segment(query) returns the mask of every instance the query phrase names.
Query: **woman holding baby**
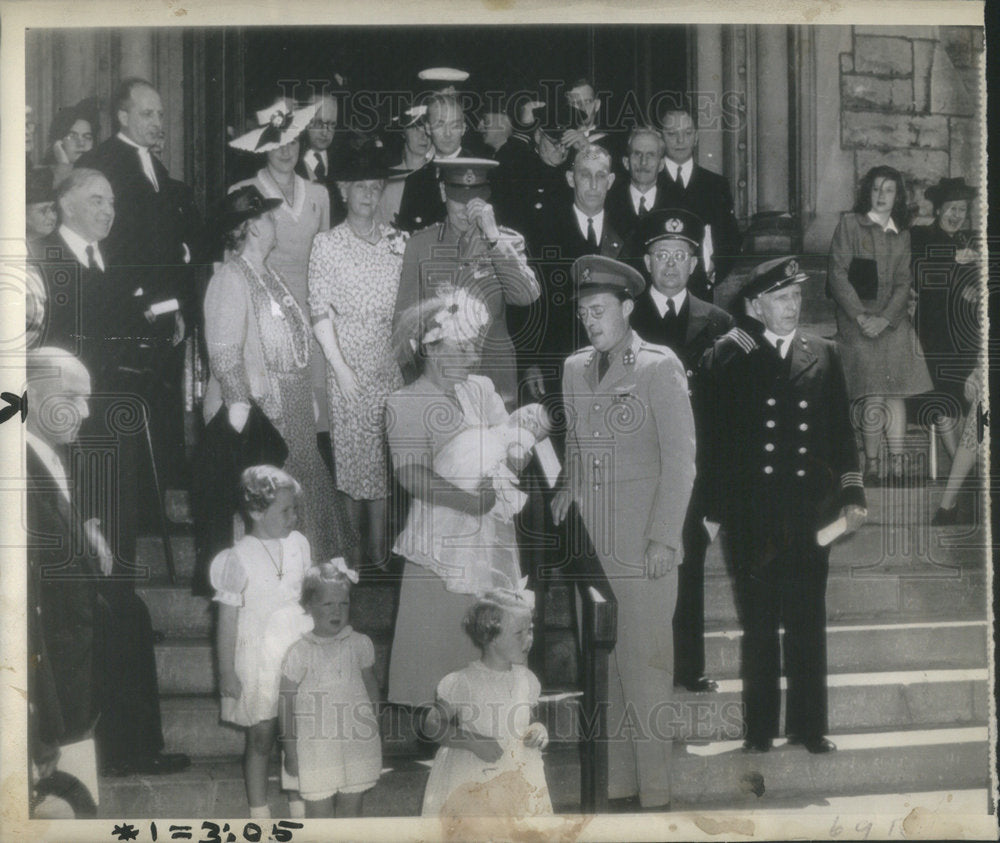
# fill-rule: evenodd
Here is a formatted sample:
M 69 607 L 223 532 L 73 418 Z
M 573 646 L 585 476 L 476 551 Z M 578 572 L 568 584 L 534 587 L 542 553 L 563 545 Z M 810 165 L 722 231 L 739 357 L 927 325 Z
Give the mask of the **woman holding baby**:
M 406 558 L 389 669 L 388 701 L 413 706 L 432 705 L 439 679 L 477 659 L 477 648 L 461 633 L 463 616 L 481 594 L 496 588 L 514 588 L 521 578 L 513 517 L 524 502 L 515 479 L 535 441 L 546 433 L 544 416 L 536 405 L 509 414 L 491 379 L 472 374 L 479 362 L 481 345 L 492 317 L 482 300 L 460 289 L 446 291 L 409 309 L 399 321 L 395 341 L 406 345 L 419 364 L 420 377 L 388 397 L 386 422 L 393 466 L 398 482 L 412 496 L 408 519 L 392 550 Z

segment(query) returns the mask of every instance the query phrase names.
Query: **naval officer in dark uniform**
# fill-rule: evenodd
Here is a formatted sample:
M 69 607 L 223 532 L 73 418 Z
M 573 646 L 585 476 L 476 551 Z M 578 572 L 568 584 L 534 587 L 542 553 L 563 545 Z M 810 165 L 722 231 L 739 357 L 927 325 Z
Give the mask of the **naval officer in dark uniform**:
M 807 278 L 793 257 L 768 261 L 752 270 L 743 293 L 761 327 L 750 332 L 736 327 L 718 340 L 703 358 L 700 384 L 710 430 L 706 444 L 710 492 L 707 503 L 708 519 L 721 524 L 734 570 L 737 606 L 743 630 L 741 661 L 747 752 L 767 752 L 779 731 L 781 669 L 778 630 L 784 628 L 784 672 L 787 678 L 786 733 L 790 743 L 803 745 L 810 753 L 825 753 L 837 748 L 826 738 L 827 718 L 825 603 L 829 550 L 817 543 L 817 530 L 841 516 L 849 533 L 865 522 L 865 498 L 840 356 L 834 342 L 800 331 L 801 285 Z
M 705 437 L 706 421 L 699 400 L 696 374 L 698 362 L 714 341 L 732 327 L 733 318 L 721 309 L 693 295 L 686 287 L 697 267 L 704 227 L 699 217 L 683 209 L 652 209 L 637 222 L 636 243 L 642 248 L 644 265 L 652 283 L 637 300 L 632 319 L 633 328 L 646 341 L 667 346 L 678 355 L 686 372 L 699 442 Z M 717 684 L 705 675 L 704 620 L 704 562 L 709 539 L 703 523 L 704 510 L 703 449 L 699 446 L 699 470 L 684 526 L 684 561 L 680 567 L 677 604 L 673 619 L 675 684 L 695 692 L 715 692 Z
M 638 795 L 642 808 L 664 808 L 670 805 L 671 736 L 657 714 L 668 708 L 672 697 L 674 648 L 670 619 L 677 596 L 677 568 L 682 556 L 682 529 L 695 474 L 695 432 L 684 370 L 672 350 L 643 341 L 629 326 L 635 298 L 644 288 L 644 278 L 630 266 L 604 256 L 592 255 L 576 259 L 571 269 L 577 313 L 592 344 L 571 355 L 565 362 L 562 388 L 567 415 L 564 486 L 553 499 L 552 512 L 556 525 L 564 522 L 572 501 L 580 515 L 619 605 L 617 639 L 609 665 L 609 799 L 625 799 Z

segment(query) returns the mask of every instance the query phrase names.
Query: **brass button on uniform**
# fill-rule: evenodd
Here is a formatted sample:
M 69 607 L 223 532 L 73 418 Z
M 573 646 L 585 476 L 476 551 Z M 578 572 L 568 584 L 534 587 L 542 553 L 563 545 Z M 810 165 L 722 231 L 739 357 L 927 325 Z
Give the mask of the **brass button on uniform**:
M 772 474 L 774 470 L 772 466 L 768 465 L 767 465 L 763 467 L 763 472 L 766 474 Z
M 799 425 L 799 430 L 804 431 L 808 430 L 809 426 L 807 423 L 804 422 Z
M 806 473 L 804 469 L 800 469 L 796 471 L 796 476 L 800 477 L 804 477 Z
M 767 420 L 765 424 L 766 428 L 773 428 L 776 426 L 776 422 L 773 420 Z
M 772 397 L 773 398 L 768 398 L 766 402 L 767 406 L 775 406 L 776 404 L 776 400 Z
M 764 447 L 765 451 L 769 452 L 773 452 L 775 449 L 775 445 L 772 443 L 766 443 Z

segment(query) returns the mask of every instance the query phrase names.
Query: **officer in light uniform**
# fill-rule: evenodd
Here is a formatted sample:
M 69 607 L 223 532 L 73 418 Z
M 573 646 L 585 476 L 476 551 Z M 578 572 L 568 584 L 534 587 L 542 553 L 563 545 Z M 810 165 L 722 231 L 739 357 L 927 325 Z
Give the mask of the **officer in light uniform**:
M 695 435 L 684 370 L 672 350 L 642 341 L 628 326 L 634 298 L 643 291 L 644 280 L 638 272 L 617 260 L 597 255 L 580 257 L 571 268 L 578 314 L 592 344 L 570 356 L 564 366 L 563 389 L 568 420 L 564 474 L 565 486 L 553 499 L 553 517 L 558 525 L 565 518 L 571 502 L 575 502 L 619 604 L 617 642 L 609 667 L 609 798 L 622 799 L 637 795 L 643 809 L 670 806 L 670 737 L 667 710 L 673 693 L 673 636 L 671 619 L 677 594 L 677 569 L 682 557 L 682 530 L 695 473 Z
M 707 518 L 721 524 L 735 575 L 735 594 L 744 635 L 741 650 L 747 752 L 767 752 L 778 733 L 781 698 L 780 679 L 779 625 L 783 627 L 784 672 L 788 682 L 785 731 L 790 741 L 817 755 L 834 750 L 827 736 L 825 600 L 829 549 L 818 545 L 817 530 L 841 516 L 848 532 L 863 524 L 865 499 L 840 356 L 835 342 L 806 333 L 798 327 L 801 305 L 801 284 L 808 279 L 792 256 L 764 262 L 752 271 L 742 293 L 756 317 L 720 337 L 702 359 L 699 389 L 708 431 L 702 446 L 706 451 Z
M 529 305 L 539 297 L 540 287 L 534 272 L 527 264 L 523 237 L 516 231 L 497 224 L 493 208 L 489 202 L 491 191 L 487 172 L 498 166 L 496 161 L 474 158 L 456 158 L 437 162 L 440 174 L 439 190 L 448 217 L 415 233 L 406 244 L 393 326 L 412 305 L 436 295 L 442 287 L 464 288 L 484 301 L 492 318 L 484 339 L 479 374 L 490 377 L 509 408 L 516 399 L 517 362 L 506 320 L 506 305 Z M 403 357 L 400 362 L 405 382 L 411 383 L 417 376 L 412 358 Z

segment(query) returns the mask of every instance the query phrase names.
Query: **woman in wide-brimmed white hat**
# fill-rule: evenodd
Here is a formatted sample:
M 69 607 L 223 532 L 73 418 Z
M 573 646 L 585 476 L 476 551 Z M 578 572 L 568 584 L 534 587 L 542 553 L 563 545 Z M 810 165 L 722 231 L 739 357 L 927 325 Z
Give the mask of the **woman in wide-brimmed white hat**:
M 314 116 L 320 103 L 297 109 L 288 101 L 279 99 L 271 106 L 256 112 L 258 127 L 231 141 L 229 145 L 238 150 L 261 157 L 263 165 L 254 177 L 234 184 L 230 191 L 253 184 L 266 198 L 280 199 L 281 203 L 272 213 L 277 230 L 275 246 L 268 259 L 268 264 L 281 276 L 303 312 L 308 313 L 308 267 L 313 238 L 330 227 L 330 205 L 328 192 L 322 184 L 309 182 L 294 172 L 299 154 L 300 137 Z M 318 409 L 317 432 L 329 431 L 327 404 L 325 363 L 321 351 L 313 338 L 311 350 L 311 374 L 315 401 Z

